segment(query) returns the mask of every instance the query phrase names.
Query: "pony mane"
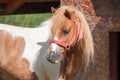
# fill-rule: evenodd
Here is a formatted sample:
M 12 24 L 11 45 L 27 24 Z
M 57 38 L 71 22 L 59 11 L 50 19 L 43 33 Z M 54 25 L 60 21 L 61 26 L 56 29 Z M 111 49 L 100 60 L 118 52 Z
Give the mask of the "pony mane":
M 64 14 L 66 9 L 72 12 L 72 11 L 76 12 L 74 13 L 77 19 L 76 18 L 77 25 L 79 28 L 80 33 L 81 35 L 79 36 L 79 40 L 77 45 L 80 51 L 79 51 L 80 53 L 71 54 L 71 57 L 69 54 L 65 59 L 69 62 L 71 61 L 73 63 L 70 63 L 69 64 L 65 62 L 63 65 L 65 66 L 61 68 L 67 67 L 65 68 L 67 69 L 64 69 L 62 73 L 63 75 L 66 72 L 67 72 L 66 74 L 72 74 L 68 76 L 71 76 L 75 74 L 79 71 L 80 67 L 81 66 L 77 64 L 79 64 L 83 61 L 84 61 L 84 62 L 86 66 L 86 68 L 87 68 L 91 60 L 92 61 L 93 61 L 94 53 L 93 41 L 90 29 L 89 30 L 89 26 L 83 14 L 78 10 L 72 6 L 61 6 L 53 15 L 51 18 L 51 19 L 53 23 L 53 30 L 57 30 L 57 27 L 62 26 L 64 22 L 66 19 L 66 18 Z M 66 59 L 69 55 L 70 58 L 68 59 Z M 76 69 L 74 72 L 73 70 L 76 68 Z M 67 77 L 66 79 L 68 80 Z M 82 61 L 80 61 L 81 59 Z M 68 70 L 66 71 L 64 70 Z

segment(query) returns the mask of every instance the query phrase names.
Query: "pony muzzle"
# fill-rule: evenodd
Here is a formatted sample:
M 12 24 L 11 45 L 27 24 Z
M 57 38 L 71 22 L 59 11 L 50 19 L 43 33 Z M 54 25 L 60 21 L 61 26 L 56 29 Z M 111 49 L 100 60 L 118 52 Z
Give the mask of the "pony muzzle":
M 49 55 L 48 53 L 47 55 L 48 56 L 46 56 L 48 61 L 52 63 L 56 63 L 60 62 L 61 58 L 60 59 L 60 54 L 55 52 L 56 51 L 50 51 Z

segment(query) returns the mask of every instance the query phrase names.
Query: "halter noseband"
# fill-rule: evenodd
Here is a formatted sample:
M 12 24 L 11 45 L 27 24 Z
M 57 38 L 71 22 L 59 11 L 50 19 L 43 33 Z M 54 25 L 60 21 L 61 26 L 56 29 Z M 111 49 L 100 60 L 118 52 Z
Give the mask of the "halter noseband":
M 80 33 L 78 26 L 76 26 L 76 35 L 75 33 L 73 37 L 68 43 L 64 43 L 57 40 L 53 39 L 50 40 L 50 43 L 54 43 L 64 48 L 65 48 L 66 51 L 70 51 L 71 47 L 75 44 L 74 43 L 77 39 L 78 37 L 79 39 Z

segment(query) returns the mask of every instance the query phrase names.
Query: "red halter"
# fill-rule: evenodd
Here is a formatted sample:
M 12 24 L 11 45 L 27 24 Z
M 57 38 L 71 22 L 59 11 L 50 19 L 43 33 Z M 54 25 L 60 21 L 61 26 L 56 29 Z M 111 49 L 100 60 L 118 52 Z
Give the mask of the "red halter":
M 73 37 L 68 43 L 64 43 L 57 40 L 53 39 L 50 40 L 50 43 L 54 43 L 60 46 L 65 48 L 66 51 L 70 51 L 70 50 L 74 43 L 77 39 L 78 37 L 79 39 L 80 33 L 78 26 L 76 26 L 76 35 L 75 33 Z

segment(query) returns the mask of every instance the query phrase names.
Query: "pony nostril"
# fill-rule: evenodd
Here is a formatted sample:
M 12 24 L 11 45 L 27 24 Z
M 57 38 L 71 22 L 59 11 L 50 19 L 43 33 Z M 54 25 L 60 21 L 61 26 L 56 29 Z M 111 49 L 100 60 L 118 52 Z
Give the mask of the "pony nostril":
M 57 56 L 60 57 L 60 54 Z
M 47 56 L 48 59 L 54 58 L 52 57 L 55 56 L 55 51 L 51 51 Z
M 50 54 L 53 54 L 51 55 L 55 54 L 55 51 L 51 51 Z
M 49 55 L 51 56 L 55 56 L 56 54 L 56 52 L 55 51 L 51 51 Z

